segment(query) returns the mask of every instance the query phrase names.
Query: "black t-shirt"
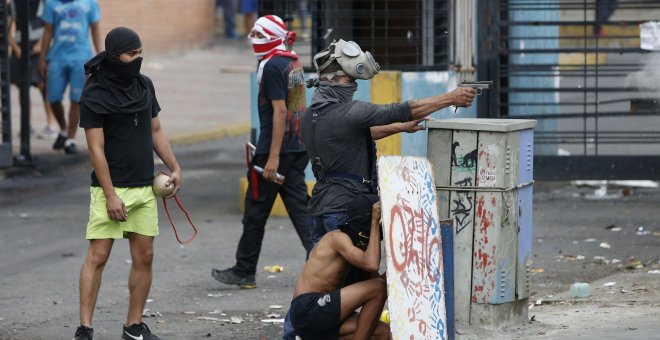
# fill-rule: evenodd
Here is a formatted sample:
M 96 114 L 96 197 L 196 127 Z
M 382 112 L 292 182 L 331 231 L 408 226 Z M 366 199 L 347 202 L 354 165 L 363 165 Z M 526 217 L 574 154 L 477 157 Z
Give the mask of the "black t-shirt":
M 103 128 L 105 143 L 104 150 L 108 165 L 112 182 L 114 187 L 140 187 L 152 184 L 154 172 L 152 131 L 151 124 L 152 118 L 157 116 L 160 111 L 160 107 L 156 98 L 153 85 L 149 80 L 149 85 L 152 92 L 152 104 L 150 110 L 133 114 L 96 114 L 82 102 L 80 106 L 80 128 Z M 95 173 L 91 173 L 92 186 L 99 187 L 100 185 Z
M 285 100 L 287 109 L 287 116 L 284 136 L 280 152 L 282 153 L 301 152 L 305 151 L 301 136 L 300 124 L 301 118 L 306 110 L 306 99 L 305 82 L 303 74 L 303 69 L 298 60 L 283 56 L 274 56 L 264 66 L 258 97 L 258 105 L 260 128 L 255 154 L 269 154 L 272 139 L 273 115 L 272 100 Z

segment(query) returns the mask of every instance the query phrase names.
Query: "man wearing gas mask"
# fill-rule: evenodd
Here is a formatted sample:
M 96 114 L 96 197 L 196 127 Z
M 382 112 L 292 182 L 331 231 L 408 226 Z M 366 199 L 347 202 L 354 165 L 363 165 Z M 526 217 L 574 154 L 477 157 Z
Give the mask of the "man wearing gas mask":
M 369 52 L 363 52 L 357 43 L 341 40 L 331 42 L 329 47 L 314 56 L 314 62 L 319 78 L 308 81 L 308 87 L 317 86 L 312 98 L 311 104 L 303 117 L 302 124 L 303 137 L 317 182 L 314 187 L 308 207 L 312 216 L 312 237 L 315 243 L 327 232 L 334 230 L 346 222 L 348 205 L 356 196 L 375 192 L 377 187 L 375 140 L 401 132 L 414 132 L 424 129 L 420 124 L 431 113 L 452 105 L 469 107 L 475 95 L 474 88 L 459 88 L 448 93 L 422 99 L 383 105 L 360 101 L 353 101 L 353 95 L 357 89 L 356 79 L 369 80 L 380 71 L 380 67 Z

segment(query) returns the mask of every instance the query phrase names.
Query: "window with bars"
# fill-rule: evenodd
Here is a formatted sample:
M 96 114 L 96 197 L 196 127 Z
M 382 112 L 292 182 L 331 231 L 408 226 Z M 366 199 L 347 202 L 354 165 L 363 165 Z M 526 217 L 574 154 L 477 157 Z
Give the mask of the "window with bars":
M 304 64 L 308 67 L 312 65 L 311 61 L 314 54 L 324 49 L 335 39 L 354 40 L 365 50 L 371 52 L 384 70 L 416 71 L 429 70 L 447 70 L 449 66 L 448 48 L 449 44 L 449 35 L 448 0 L 307 0 L 304 8 L 311 20 L 310 39 L 299 40 L 296 49 L 303 59 L 308 58 Z M 298 0 L 260 0 L 260 15 L 274 13 L 290 23 L 294 22 L 301 9 Z

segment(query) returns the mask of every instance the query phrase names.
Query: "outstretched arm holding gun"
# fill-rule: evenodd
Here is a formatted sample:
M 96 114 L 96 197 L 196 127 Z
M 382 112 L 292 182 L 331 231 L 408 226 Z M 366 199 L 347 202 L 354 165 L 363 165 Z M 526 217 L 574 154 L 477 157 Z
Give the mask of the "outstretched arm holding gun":
M 493 83 L 491 79 L 487 81 L 466 81 L 462 82 L 457 86 L 460 87 L 470 87 L 475 89 L 476 91 L 476 96 L 481 95 L 483 90 L 489 90 Z M 459 107 L 460 106 L 456 106 L 455 111 L 456 113 Z

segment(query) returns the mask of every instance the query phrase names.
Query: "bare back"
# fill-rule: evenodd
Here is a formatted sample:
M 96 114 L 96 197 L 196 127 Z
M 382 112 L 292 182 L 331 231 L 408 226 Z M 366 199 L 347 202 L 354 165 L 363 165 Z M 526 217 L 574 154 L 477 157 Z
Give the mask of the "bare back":
M 311 253 L 307 261 L 297 282 L 294 292 L 294 298 L 302 294 L 310 292 L 328 292 L 339 288 L 344 279 L 349 266 L 348 261 L 342 257 L 335 247 L 335 244 L 339 242 L 351 242 L 349 237 L 340 231 L 332 231 L 323 236 Z

